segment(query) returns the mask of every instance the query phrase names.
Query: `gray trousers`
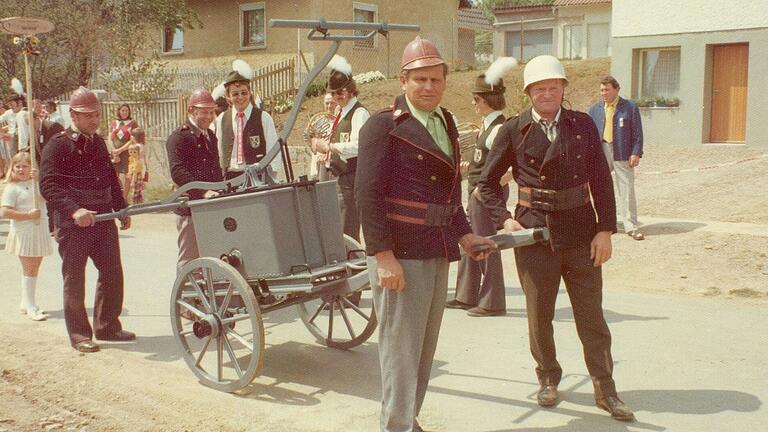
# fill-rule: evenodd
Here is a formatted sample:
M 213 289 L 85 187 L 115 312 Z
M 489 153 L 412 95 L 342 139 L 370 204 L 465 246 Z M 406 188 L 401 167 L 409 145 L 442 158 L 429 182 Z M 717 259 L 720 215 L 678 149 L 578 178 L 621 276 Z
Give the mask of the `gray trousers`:
M 179 250 L 177 266 L 177 273 L 186 263 L 199 257 L 199 251 L 197 245 L 193 221 L 191 216 L 186 216 L 176 215 L 176 224 L 179 235 L 178 236 L 178 246 Z
M 382 432 L 413 432 L 426 392 L 439 334 L 447 290 L 449 263 L 444 257 L 424 260 L 400 260 L 405 275 L 406 287 L 399 293 L 383 288 L 378 284 L 375 257 L 368 257 L 368 269 L 372 288 L 375 311 L 379 320 L 379 354 L 382 388 L 382 406 L 380 424 Z
M 500 253 L 492 253 L 486 260 L 475 261 L 466 255 L 459 261 L 455 298 L 463 303 L 484 308 L 490 310 L 506 310 L 505 293 L 505 287 L 502 262 Z M 482 236 L 495 235 L 497 231 L 489 210 L 474 195 L 470 194 L 468 206 L 468 214 L 473 233 Z M 509 193 L 509 187 L 503 187 L 505 202 Z
M 616 202 L 617 220 L 622 221 L 625 232 L 636 230 L 638 227 L 637 206 L 637 202 L 634 183 L 635 176 L 633 167 L 630 167 L 628 161 L 615 161 L 613 157 L 613 148 L 612 144 L 603 142 L 603 149 L 610 169 L 613 175 L 613 180 Z

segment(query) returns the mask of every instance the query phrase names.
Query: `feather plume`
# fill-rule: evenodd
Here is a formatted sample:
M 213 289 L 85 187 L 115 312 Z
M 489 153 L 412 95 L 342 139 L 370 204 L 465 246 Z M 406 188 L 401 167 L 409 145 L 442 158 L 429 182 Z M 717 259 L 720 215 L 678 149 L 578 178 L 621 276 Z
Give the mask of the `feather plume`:
M 215 87 L 212 91 L 211 95 L 214 100 L 217 100 L 222 97 L 225 97 L 226 93 L 224 82 L 221 82 L 220 84 Z
M 485 72 L 485 82 L 490 85 L 497 85 L 502 76 L 517 65 L 517 60 L 513 57 L 498 57 Z
M 328 64 L 327 67 L 342 73 L 348 76 L 352 76 L 352 67 L 350 63 L 343 57 L 338 55 L 334 55 L 334 56 Z
M 239 59 L 233 61 L 232 66 L 233 70 L 238 72 L 240 75 L 249 80 L 253 79 L 253 71 L 250 65 L 244 61 Z
M 11 89 L 17 94 L 21 96 L 24 96 L 25 94 L 22 83 L 17 78 L 13 78 L 11 81 Z

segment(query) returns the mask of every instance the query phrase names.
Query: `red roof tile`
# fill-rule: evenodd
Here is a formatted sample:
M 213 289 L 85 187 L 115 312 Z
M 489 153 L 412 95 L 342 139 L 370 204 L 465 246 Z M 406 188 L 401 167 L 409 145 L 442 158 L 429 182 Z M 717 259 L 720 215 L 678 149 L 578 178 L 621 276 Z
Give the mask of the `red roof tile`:
M 554 3 L 555 6 L 578 6 L 583 5 L 604 4 L 610 4 L 612 0 L 555 0 Z

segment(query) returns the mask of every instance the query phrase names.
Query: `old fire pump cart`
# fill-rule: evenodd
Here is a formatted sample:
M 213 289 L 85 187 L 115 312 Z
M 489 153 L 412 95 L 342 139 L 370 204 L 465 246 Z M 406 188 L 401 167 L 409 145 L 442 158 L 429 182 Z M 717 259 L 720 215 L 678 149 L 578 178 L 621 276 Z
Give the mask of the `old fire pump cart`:
M 265 355 L 265 338 L 262 315 L 285 307 L 295 307 L 303 323 L 319 343 L 333 348 L 348 349 L 365 343 L 377 327 L 363 248 L 357 241 L 343 234 L 335 182 L 294 179 L 286 142 L 295 122 L 307 89 L 337 51 L 342 41 L 365 39 L 399 30 L 418 31 L 418 25 L 321 21 L 271 20 L 270 26 L 309 29 L 308 39 L 332 42 L 324 56 L 312 69 L 300 87 L 279 141 L 259 163 L 248 166 L 242 176 L 220 183 L 193 182 L 183 186 L 164 200 L 132 206 L 117 212 L 97 215 L 98 221 L 183 207 L 191 209 L 200 256 L 182 267 L 173 285 L 170 308 L 173 335 L 188 366 L 204 385 L 231 393 L 248 385 L 260 374 Z M 266 167 L 278 154 L 283 155 L 286 183 L 276 183 Z M 183 194 L 190 189 L 221 190 L 226 192 L 209 199 L 189 200 Z M 331 34 L 331 30 L 345 30 L 356 34 Z M 522 233 L 517 238 L 532 239 L 531 233 Z

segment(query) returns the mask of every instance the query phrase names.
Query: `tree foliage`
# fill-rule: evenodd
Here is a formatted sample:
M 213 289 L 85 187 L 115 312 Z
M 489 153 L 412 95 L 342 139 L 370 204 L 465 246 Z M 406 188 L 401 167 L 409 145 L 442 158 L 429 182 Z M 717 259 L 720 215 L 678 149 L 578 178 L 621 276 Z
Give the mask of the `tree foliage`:
M 154 79 L 162 76 L 165 71 L 156 55 L 145 55 L 153 51 L 150 47 L 152 30 L 167 27 L 184 27 L 189 28 L 202 25 L 199 18 L 184 0 L 3 0 L 4 14 L 8 16 L 27 16 L 44 18 L 54 23 L 55 28 L 52 32 L 40 35 L 40 54 L 31 58 L 33 94 L 39 98 L 50 98 L 70 91 L 81 85 L 87 85 L 89 81 L 100 73 L 115 71 L 107 75 L 120 79 L 146 80 L 144 84 L 139 85 L 139 95 L 147 88 L 162 84 L 162 80 L 153 83 Z M 13 44 L 11 35 L 0 35 L 0 95 L 7 94 L 11 77 L 17 77 L 24 81 L 23 56 Z M 141 77 L 141 71 L 148 72 Z

